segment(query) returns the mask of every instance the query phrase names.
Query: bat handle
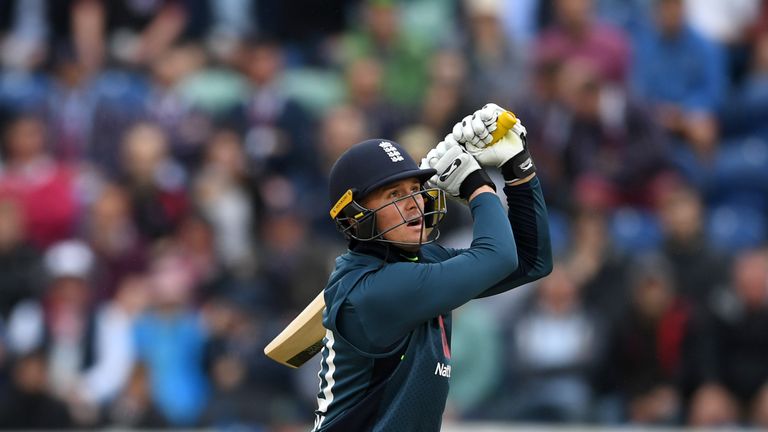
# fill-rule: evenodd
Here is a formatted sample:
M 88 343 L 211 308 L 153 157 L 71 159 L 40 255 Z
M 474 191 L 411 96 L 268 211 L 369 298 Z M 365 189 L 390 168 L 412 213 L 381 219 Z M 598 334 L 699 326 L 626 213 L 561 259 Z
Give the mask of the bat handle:
M 493 144 L 500 140 L 518 121 L 513 113 L 509 111 L 505 111 L 498 115 L 496 122 L 496 129 L 492 133 L 492 140 L 490 144 Z

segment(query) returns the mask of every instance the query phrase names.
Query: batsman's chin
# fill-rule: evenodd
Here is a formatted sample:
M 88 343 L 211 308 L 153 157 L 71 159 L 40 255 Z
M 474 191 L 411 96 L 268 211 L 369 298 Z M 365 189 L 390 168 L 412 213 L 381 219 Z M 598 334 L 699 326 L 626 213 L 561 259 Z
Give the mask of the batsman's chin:
M 415 227 L 407 227 L 408 231 L 407 238 L 404 242 L 410 245 L 414 245 L 419 246 L 424 243 L 426 243 L 429 238 L 433 228 L 427 228 L 420 225 Z
M 387 236 L 384 237 L 398 247 L 404 250 L 413 251 L 418 250 L 421 245 L 428 242 L 427 240 L 432 230 L 431 228 L 427 228 L 420 226 L 412 227 L 403 225 L 394 230 Z

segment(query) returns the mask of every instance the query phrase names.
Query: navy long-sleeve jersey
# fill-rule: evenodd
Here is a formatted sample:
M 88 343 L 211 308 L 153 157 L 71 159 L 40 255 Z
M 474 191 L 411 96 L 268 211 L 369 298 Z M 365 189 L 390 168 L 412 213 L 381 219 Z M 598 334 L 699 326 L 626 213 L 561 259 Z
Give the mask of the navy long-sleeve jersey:
M 534 178 L 530 182 L 505 188 L 509 210 L 506 216 L 498 196 L 491 193 L 479 194 L 470 204 L 473 220 L 473 240 L 469 249 L 448 249 L 436 244 L 423 245 L 417 255 L 409 256 L 396 248 L 373 242 L 361 243 L 337 259 L 324 294 L 326 305 L 323 322 L 327 330 L 322 353 L 315 431 L 439 431 L 448 391 L 451 372 L 450 349 L 451 311 L 472 299 L 497 294 L 542 277 L 551 271 L 552 261 L 546 209 L 538 179 Z

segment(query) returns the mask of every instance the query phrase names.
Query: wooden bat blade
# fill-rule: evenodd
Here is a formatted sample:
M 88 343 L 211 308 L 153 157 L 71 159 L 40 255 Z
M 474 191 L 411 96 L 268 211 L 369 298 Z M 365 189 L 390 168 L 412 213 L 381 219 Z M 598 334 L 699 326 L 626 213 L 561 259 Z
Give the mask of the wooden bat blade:
M 323 290 L 278 336 L 277 336 L 265 347 L 264 352 L 268 357 L 280 363 L 296 369 L 310 359 L 322 349 L 322 341 L 327 330 L 322 326 L 322 315 L 325 307 Z

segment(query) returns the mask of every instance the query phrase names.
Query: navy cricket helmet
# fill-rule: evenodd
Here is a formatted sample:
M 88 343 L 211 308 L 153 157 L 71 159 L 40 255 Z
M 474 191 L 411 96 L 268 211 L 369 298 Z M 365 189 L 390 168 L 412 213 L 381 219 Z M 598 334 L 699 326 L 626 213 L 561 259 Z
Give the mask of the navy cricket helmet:
M 388 242 L 382 237 L 385 233 L 399 226 L 410 222 L 403 217 L 402 223 L 389 228 L 383 232 L 379 232 L 376 226 L 376 212 L 380 209 L 406 199 L 416 200 L 417 195 L 423 196 L 424 205 L 421 209 L 421 222 L 424 228 L 430 228 L 429 235 L 418 244 L 433 242 L 440 235 L 436 227 L 446 212 L 445 195 L 442 190 L 434 188 L 424 188 L 424 183 L 437 172 L 433 169 L 421 169 L 400 144 L 393 141 L 381 139 L 370 139 L 352 146 L 339 157 L 331 169 L 329 182 L 330 214 L 339 229 L 347 238 L 362 241 L 374 240 Z M 407 178 L 417 178 L 423 186 L 420 191 L 398 198 L 378 208 L 370 209 L 363 206 L 361 202 L 367 195 L 381 187 Z

